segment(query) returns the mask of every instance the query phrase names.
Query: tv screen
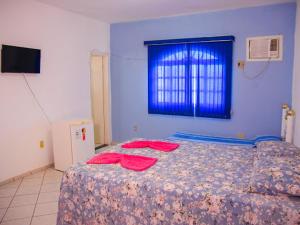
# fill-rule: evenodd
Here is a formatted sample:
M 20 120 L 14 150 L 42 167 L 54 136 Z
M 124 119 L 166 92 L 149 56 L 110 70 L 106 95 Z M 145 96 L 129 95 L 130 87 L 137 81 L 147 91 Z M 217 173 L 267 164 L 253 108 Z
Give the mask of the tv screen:
M 40 73 L 40 64 L 41 52 L 39 49 L 35 49 L 20 47 L 6 45 L 2 45 L 1 60 L 1 72 L 4 73 Z

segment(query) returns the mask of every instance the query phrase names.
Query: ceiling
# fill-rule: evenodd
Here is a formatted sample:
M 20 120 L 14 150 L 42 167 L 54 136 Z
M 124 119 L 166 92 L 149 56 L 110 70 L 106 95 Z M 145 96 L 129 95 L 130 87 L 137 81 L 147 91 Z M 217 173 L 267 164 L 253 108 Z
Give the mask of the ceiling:
M 157 18 L 178 15 L 190 14 L 198 12 L 215 11 L 225 9 L 229 9 L 271 4 L 287 2 L 292 2 L 295 0 L 37 0 L 37 1 L 61 8 L 67 10 L 82 14 L 83 15 L 97 19 L 104 22 L 113 23 L 148 19 L 153 18 Z

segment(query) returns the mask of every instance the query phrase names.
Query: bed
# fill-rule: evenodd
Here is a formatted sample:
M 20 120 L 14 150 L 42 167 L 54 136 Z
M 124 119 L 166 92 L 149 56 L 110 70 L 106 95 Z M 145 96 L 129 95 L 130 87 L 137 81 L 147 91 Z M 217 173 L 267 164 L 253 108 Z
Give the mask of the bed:
M 122 149 L 119 144 L 106 151 L 140 155 L 158 158 L 158 162 L 154 166 L 143 172 L 137 172 L 125 169 L 117 165 L 88 165 L 84 163 L 80 163 L 70 168 L 65 172 L 62 180 L 57 224 L 82 224 L 87 225 L 102 224 L 128 225 L 139 224 L 192 224 L 281 224 L 300 224 L 300 199 L 299 194 L 300 150 L 292 145 L 282 142 L 269 140 L 260 142 L 254 148 L 252 144 L 244 144 L 203 142 L 173 138 L 172 141 L 180 144 L 179 148 L 172 152 L 167 153 L 148 149 Z

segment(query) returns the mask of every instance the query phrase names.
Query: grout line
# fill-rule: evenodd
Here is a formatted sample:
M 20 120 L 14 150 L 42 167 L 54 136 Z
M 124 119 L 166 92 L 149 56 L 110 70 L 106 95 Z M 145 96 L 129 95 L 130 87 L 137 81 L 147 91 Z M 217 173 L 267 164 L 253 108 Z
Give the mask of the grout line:
M 13 209 L 11 208 L 19 208 L 20 207 L 31 206 L 35 204 L 26 204 L 24 205 L 10 206 L 9 208 Z M 17 195 L 16 197 L 18 197 Z M 26 218 L 26 217 L 25 216 L 25 218 Z M 0 223 L 0 225 L 1 225 L 1 224 Z
M 51 203 L 58 203 L 57 199 L 56 201 L 51 201 L 41 202 L 37 202 L 38 205 L 41 205 Z
M 58 190 L 53 190 L 55 191 L 51 190 L 53 191 L 40 192 L 42 194 L 51 193 L 60 192 L 59 188 Z
M 35 195 L 39 194 L 37 193 L 39 192 L 35 192 L 31 193 L 27 193 L 17 194 L 16 195 L 15 197 L 20 196 Z M 40 184 L 32 184 L 24 186 L 22 187 L 24 188 L 29 188 L 36 187 L 38 185 L 42 186 L 42 180 Z M 23 183 L 26 179 L 23 178 L 23 179 L 20 186 L 22 186 Z
M 8 179 L 4 181 L 2 181 L 0 182 L 0 186 L 16 181 L 25 177 L 27 177 L 31 175 L 33 175 L 39 172 L 43 172 L 49 168 L 52 168 L 54 164 L 53 163 L 46 166 L 40 167 L 40 168 L 29 171 L 22 174 Z
M 35 216 L 36 217 L 41 217 L 51 215 L 57 215 L 57 213 L 48 213 L 50 214 L 46 214 Z
M 30 221 L 29 225 L 33 224 L 32 223 L 36 208 L 38 200 L 40 195 L 44 180 L 44 178 L 46 174 L 46 170 L 45 170 L 43 175 L 41 184 L 38 194 L 36 202 L 34 208 Z
M 28 219 L 31 217 L 26 217 L 22 218 L 17 218 L 5 221 L 2 222 L 6 223 L 4 222 L 10 222 L 22 220 Z M 0 225 L 2 225 L 1 223 Z
M 46 214 L 35 216 L 34 217 L 36 218 L 41 217 L 54 215 L 57 216 L 57 213 L 48 213 L 50 214 Z M 31 221 L 29 225 L 33 224 L 32 223 L 32 221 Z M 56 224 L 56 223 L 55 222 L 55 224 Z
M 0 220 L 0 225 L 3 222 L 9 208 L 15 208 L 25 206 L 27 205 L 15 206 L 12 207 L 12 203 L 15 198 L 16 197 L 20 196 L 33 195 L 37 195 L 37 198 L 34 204 L 26 204 L 29 205 L 34 205 L 34 209 L 32 214 L 31 217 L 17 218 L 9 220 L 7 221 L 13 221 L 21 219 L 26 219 L 26 218 L 30 219 L 30 224 L 28 225 L 31 225 L 33 220 L 37 205 L 38 205 L 38 198 L 39 200 L 40 194 L 47 193 L 56 192 L 58 191 L 53 191 L 41 192 L 41 190 L 44 184 L 55 184 L 60 182 L 50 183 L 44 183 L 44 180 L 46 176 L 46 170 L 47 172 L 46 168 L 45 170 L 39 172 L 43 172 L 42 180 L 40 186 L 38 193 L 34 193 L 28 194 L 17 195 L 17 193 L 20 189 L 22 184 L 26 177 L 22 177 L 19 179 L 14 181 L 20 181 L 20 182 L 17 186 L 15 191 L 12 196 L 3 196 L 4 198 L 8 197 L 7 198 L 11 197 L 11 199 L 7 207 L 2 209 L 6 210 L 5 211 L 2 218 Z M 37 217 L 49 215 L 57 215 L 57 211 L 56 213 L 49 213 L 42 215 L 35 216 Z M 53 203 L 51 202 L 42 202 L 44 203 L 39 203 L 40 204 L 44 204 Z M 57 202 L 58 204 L 58 201 L 54 201 L 52 202 Z M 10 188 L 14 188 L 16 187 L 12 187 Z
M 37 204 L 44 204 L 56 202 L 58 203 L 58 199 L 54 200 L 51 200 L 43 202 L 38 202 L 37 200 Z M 49 194 L 54 193 L 59 193 L 60 195 L 60 191 L 58 189 L 58 191 L 44 192 L 40 192 L 40 194 L 46 194 L 51 193 Z
M 3 216 L 0 221 L 0 225 L 3 221 L 4 217 L 5 217 L 7 212 L 11 205 L 13 200 L 14 200 L 15 197 L 17 192 L 19 189 L 22 183 L 24 178 L 21 178 L 21 180 L 15 192 L 14 191 L 14 195 L 13 195 L 9 204 L 5 211 L 4 215 Z
M 19 194 L 14 197 L 24 196 L 33 195 L 37 195 L 39 193 L 38 192 L 34 193 L 20 194 Z

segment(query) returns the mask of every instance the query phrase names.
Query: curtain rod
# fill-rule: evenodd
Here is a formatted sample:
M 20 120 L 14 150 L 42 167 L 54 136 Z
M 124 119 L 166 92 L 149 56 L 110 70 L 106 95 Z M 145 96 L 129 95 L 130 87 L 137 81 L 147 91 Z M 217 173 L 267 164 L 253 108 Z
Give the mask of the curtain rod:
M 159 40 L 145 41 L 144 40 L 144 45 L 149 46 L 154 45 L 158 45 L 175 44 L 181 44 L 196 43 L 215 42 L 231 42 L 235 41 L 235 37 L 233 36 L 218 36 L 216 37 L 208 37 L 194 38 L 176 39 Z

